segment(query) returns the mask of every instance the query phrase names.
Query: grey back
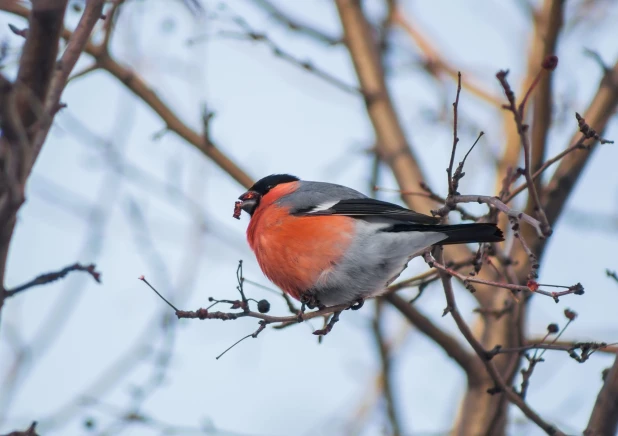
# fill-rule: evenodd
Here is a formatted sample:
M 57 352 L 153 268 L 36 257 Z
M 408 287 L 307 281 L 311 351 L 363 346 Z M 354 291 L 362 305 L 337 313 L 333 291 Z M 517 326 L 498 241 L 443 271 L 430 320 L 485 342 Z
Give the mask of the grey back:
M 340 185 L 322 182 L 306 181 L 300 181 L 298 189 L 291 193 L 280 198 L 277 202 L 283 206 L 290 207 L 290 212 L 293 213 L 300 211 L 304 211 L 329 202 L 350 199 L 356 199 L 367 198 L 367 196 L 353 189 Z

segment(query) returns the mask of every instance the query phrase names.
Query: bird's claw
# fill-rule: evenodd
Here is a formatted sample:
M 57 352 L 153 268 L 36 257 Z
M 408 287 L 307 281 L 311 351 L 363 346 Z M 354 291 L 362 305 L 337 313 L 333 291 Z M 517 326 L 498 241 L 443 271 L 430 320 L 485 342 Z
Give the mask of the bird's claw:
M 316 330 L 312 333 L 315 335 L 319 336 L 323 336 L 329 333 L 332 329 L 335 323 L 338 322 L 341 311 L 338 311 L 333 313 L 333 315 L 326 326 L 322 329 Z
M 358 310 L 363 307 L 364 303 L 364 299 L 360 298 L 359 299 L 349 306 L 348 309 L 350 309 L 354 311 Z

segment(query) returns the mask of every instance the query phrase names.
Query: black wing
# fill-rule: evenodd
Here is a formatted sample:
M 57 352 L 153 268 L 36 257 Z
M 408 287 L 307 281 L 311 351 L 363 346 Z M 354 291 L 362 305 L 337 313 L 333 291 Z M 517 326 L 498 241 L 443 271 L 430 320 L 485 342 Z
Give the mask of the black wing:
M 327 203 L 303 210 L 296 211 L 293 215 L 302 216 L 341 215 L 353 217 L 379 217 L 391 219 L 399 221 L 423 224 L 437 224 L 440 220 L 439 218 L 426 215 L 410 210 L 392 203 L 382 201 L 369 198 L 357 198 L 353 199 L 340 200 L 336 203 L 332 204 Z

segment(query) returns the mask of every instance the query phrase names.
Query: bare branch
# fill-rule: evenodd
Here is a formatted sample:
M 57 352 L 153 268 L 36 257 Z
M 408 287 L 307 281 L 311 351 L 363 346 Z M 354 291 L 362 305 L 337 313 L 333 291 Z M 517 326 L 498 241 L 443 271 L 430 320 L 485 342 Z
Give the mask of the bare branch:
M 111 74 L 153 110 L 164 122 L 168 130 L 174 132 L 199 150 L 240 184 L 248 189 L 253 183 L 253 179 L 212 143 L 206 145 L 202 135 L 188 127 L 160 97 L 134 71 L 121 65 L 109 56 L 102 47 L 87 43 L 84 51 L 95 58 L 98 67 L 105 70 Z M 5 11 L 24 17 L 28 17 L 28 9 L 18 4 L 1 5 Z M 69 41 L 72 37 L 72 32 L 65 29 L 62 33 L 62 38 Z
M 376 309 L 372 325 L 373 332 L 378 350 L 382 368 L 382 386 L 387 406 L 387 412 L 389 419 L 393 436 L 402 436 L 401 426 L 397 410 L 397 404 L 394 393 L 393 374 L 391 368 L 391 363 L 392 357 L 385 340 L 381 325 L 383 316 L 382 303 L 382 299 L 377 299 L 375 307 Z
M 545 71 L 541 75 L 540 79 L 536 88 L 536 94 L 533 100 L 533 108 L 534 114 L 531 131 L 531 149 L 530 168 L 532 172 L 538 171 L 545 157 L 547 137 L 552 120 L 553 108 L 552 75 L 549 71 Z M 544 34 L 542 37 L 543 50 L 541 58 L 535 60 L 537 64 L 540 59 L 544 59 L 556 52 L 557 42 L 562 29 L 563 23 L 564 8 L 565 0 L 554 0 L 545 2 L 544 7 L 544 11 L 541 15 L 548 22 L 541 27 Z M 536 189 L 540 189 L 540 183 L 536 181 Z
M 604 383 L 602 388 L 598 395 L 587 427 L 583 434 L 586 436 L 599 436 L 616 434 L 618 427 L 618 353 L 613 365 L 604 375 Z
M 30 163 L 32 132 L 29 130 L 36 121 L 42 118 L 42 103 L 46 98 L 56 63 L 60 34 L 62 29 L 67 0 L 49 1 L 39 0 L 33 2 L 31 11 L 24 8 L 23 16 L 28 18 L 29 26 L 20 61 L 16 82 L 12 87 L 3 76 L 1 83 L 3 98 L 0 109 L 2 116 L 2 136 L 0 140 L 0 153 L 3 163 L 0 173 L 0 236 L 0 309 L 3 304 L 5 296 L 4 278 L 9 246 L 15 225 L 16 214 L 24 200 L 24 189 Z M 8 7 L 22 7 L 14 3 L 8 3 Z
M 50 87 L 49 93 L 45 101 L 44 109 L 46 116 L 40 120 L 37 132 L 33 141 L 30 168 L 31 169 L 42 148 L 52 124 L 53 117 L 57 112 L 61 96 L 66 86 L 69 76 L 87 44 L 94 27 L 102 15 L 104 0 L 92 0 L 87 2 L 79 22 L 68 43 L 55 71 Z
M 256 337 L 269 324 L 279 324 L 279 328 L 321 316 L 333 315 L 325 328 L 313 332 L 314 335 L 322 336 L 328 334 L 339 319 L 339 314 L 344 310 L 358 310 L 363 304 L 353 305 L 345 304 L 323 308 L 312 312 L 305 312 L 305 301 L 301 307 L 300 313 L 290 316 L 277 316 L 265 315 L 270 309 L 270 303 L 266 300 L 257 301 L 245 296 L 244 287 L 245 280 L 243 276 L 241 259 L 237 269 L 237 290 L 241 296 L 241 300 L 220 300 L 210 297 L 208 301 L 215 302 L 206 308 L 202 308 L 192 311 L 180 310 L 163 296 L 159 291 L 146 280 L 144 276 L 138 277 L 169 306 L 173 309 L 178 319 L 184 318 L 206 320 L 206 319 L 235 320 L 246 317 L 260 319 L 259 328 L 253 333 L 244 337 L 222 353 L 219 357 L 236 345 L 249 337 Z M 209 311 L 216 304 L 229 304 L 231 309 L 240 309 L 240 312 Z M 250 302 L 257 303 L 258 312 L 251 311 Z
M 551 179 L 543 191 L 543 207 L 546 213 L 550 226 L 557 220 L 583 169 L 599 142 L 595 141 L 590 144 L 590 153 L 570 153 L 563 158 Z M 598 90 L 583 117 L 589 125 L 594 127 L 597 131 L 602 132 L 618 106 L 618 61 L 609 72 L 602 79 Z M 572 145 L 580 141 L 579 131 L 571 140 Z
M 531 171 L 531 147 L 528 135 L 528 127 L 524 122 L 524 112 L 526 99 L 527 95 L 522 101 L 519 107 L 516 104 L 515 96 L 506 78 L 509 71 L 501 71 L 496 76 L 502 86 L 509 104 L 504 108 L 512 112 L 524 153 L 524 174 L 528 186 L 528 190 L 534 203 L 534 210 L 538 216 L 541 223 L 541 229 L 544 236 L 546 237 L 551 235 L 551 228 L 543 209 L 537 189 L 533 181 Z M 534 82 L 530 89 L 534 86 Z
M 477 354 L 491 378 L 492 378 L 496 385 L 495 389 L 491 392 L 492 394 L 503 393 L 511 403 L 515 405 L 532 421 L 545 431 L 548 435 L 559 436 L 565 436 L 565 434 L 554 426 L 545 421 L 509 386 L 505 382 L 498 369 L 492 361 L 487 359 L 487 353 L 481 344 L 475 337 L 471 330 L 461 315 L 457 307 L 451 282 L 449 275 L 442 273 L 441 277 L 445 293 L 447 304 L 446 312 L 451 314 L 461 332 Z M 442 257 L 441 250 L 438 259 L 440 262 Z M 429 259 L 429 254 L 428 252 L 425 256 Z
M 533 24 L 530 40 L 530 45 L 527 51 L 527 68 L 525 76 L 520 85 L 519 94 L 523 94 L 530 90 L 535 79 L 538 75 L 540 65 L 544 58 L 554 52 L 552 41 L 552 37 L 558 34 L 561 28 L 557 23 L 555 9 L 556 3 L 564 0 L 544 0 L 539 8 L 530 6 L 530 17 Z M 499 179 L 496 184 L 499 188 L 503 176 L 509 168 L 516 168 L 522 149 L 519 137 L 515 123 L 507 119 L 508 113 L 504 112 L 504 125 L 506 140 L 505 148 L 497 172 Z
M 305 35 L 317 41 L 333 46 L 341 43 L 341 39 L 329 35 L 305 23 L 302 23 L 287 14 L 277 6 L 268 0 L 255 0 L 255 4 L 271 15 L 271 17 L 285 26 L 292 31 Z
M 385 82 L 385 77 L 377 45 L 370 25 L 363 12 L 361 2 L 354 0 L 335 0 L 344 32 L 344 39 L 354 66 L 365 100 L 366 108 L 376 136 L 376 150 L 381 160 L 390 167 L 399 186 L 402 191 L 414 191 L 425 178 L 402 127 L 392 102 L 391 97 Z M 432 201 L 425 197 L 402 196 L 402 200 L 412 209 L 420 211 L 429 209 L 432 205 Z M 469 250 L 461 245 L 454 245 L 448 249 L 459 258 L 468 258 L 470 254 Z
M 368 114 L 375 132 L 377 143 L 377 151 L 381 159 L 390 166 L 401 189 L 406 190 L 411 190 L 417 187 L 419 182 L 425 179 L 406 138 L 392 103 L 385 81 L 384 74 L 375 41 L 372 34 L 372 30 L 363 13 L 360 2 L 352 0 L 335 0 L 344 30 L 344 38 L 356 71 L 365 99 Z M 408 197 L 403 199 L 406 203 L 414 208 L 422 210 L 429 202 Z
M 522 212 L 517 211 L 509 207 L 497 197 L 482 196 L 474 195 L 455 195 L 450 198 L 445 200 L 446 204 L 444 207 L 436 210 L 432 210 L 432 213 L 439 216 L 443 216 L 453 209 L 450 205 L 455 205 L 459 203 L 484 203 L 504 213 L 508 217 L 523 221 L 534 227 L 539 235 L 542 236 L 541 223 L 534 218 Z
M 87 272 L 96 282 L 101 283 L 100 273 L 96 271 L 94 264 L 84 265 L 77 263 L 55 272 L 46 273 L 38 276 L 34 279 L 26 283 L 11 289 L 6 289 L 5 294 L 6 298 L 11 297 L 17 294 L 33 287 L 47 284 L 63 278 L 72 271 L 80 271 Z
M 546 169 L 563 158 L 570 153 L 576 150 L 589 150 L 589 147 L 585 146 L 584 142 L 587 137 L 583 136 L 577 142 L 561 152 L 552 158 L 543 163 L 539 169 L 532 175 L 532 180 L 536 181 Z M 505 203 L 509 203 L 512 199 L 520 193 L 527 189 L 528 185 L 524 183 L 519 186 L 511 191 L 507 197 L 504 200 Z
M 63 26 L 63 21 L 67 0 L 59 0 L 53 3 L 39 0 L 34 2 L 29 13 L 29 24 L 28 35 L 22 51 L 16 85 L 20 87 L 17 98 L 18 109 L 23 125 L 27 128 L 39 119 L 31 101 L 33 99 L 38 102 L 45 102 L 51 80 L 55 69 L 58 50 L 58 44 Z
M 533 282 L 529 282 L 527 286 L 508 283 L 502 283 L 479 278 L 469 275 L 465 275 L 445 266 L 445 265 L 431 258 L 427 252 L 424 257 L 426 262 L 430 267 L 438 269 L 441 273 L 445 273 L 450 276 L 458 278 L 470 292 L 477 292 L 472 283 L 480 284 L 497 288 L 507 289 L 513 292 L 532 292 L 553 298 L 557 303 L 559 297 L 572 294 L 578 295 L 582 295 L 584 292 L 582 285 L 578 283 L 572 286 L 559 286 L 567 289 L 565 291 L 557 292 L 551 292 L 539 289 L 539 286 L 549 286 L 554 287 L 557 285 L 544 285 Z
M 615 353 L 616 346 L 601 342 L 560 342 L 556 341 L 549 343 L 529 343 L 520 347 L 508 348 L 504 348 L 497 346 L 493 349 L 487 352 L 489 356 L 493 357 L 498 354 L 515 353 L 521 353 L 530 350 L 554 350 L 567 352 L 572 357 L 581 362 L 585 361 L 594 352 L 601 351 Z M 582 354 L 580 355 L 571 355 L 577 350 L 581 350 Z
M 455 100 L 453 104 L 453 142 L 450 159 L 449 165 L 447 169 L 447 176 L 448 196 L 456 195 L 457 191 L 456 183 L 453 178 L 453 168 L 455 156 L 457 145 L 459 141 L 457 129 L 458 119 L 458 110 L 459 100 L 461 89 L 461 74 L 462 73 L 458 72 L 458 76 L 456 96 Z
M 14 431 L 4 435 L 2 436 L 38 436 L 38 433 L 36 432 L 36 428 L 35 428 L 37 424 L 38 423 L 34 422 L 30 425 L 30 427 L 24 431 Z
M 463 369 L 469 379 L 476 377 L 478 366 L 478 362 L 474 355 L 470 354 L 457 339 L 437 327 L 431 320 L 421 313 L 412 305 L 396 294 L 392 293 L 383 297 L 390 303 L 422 333 L 435 342 Z
M 580 345 L 585 344 L 590 344 L 595 347 L 597 352 L 605 353 L 614 354 L 618 353 L 618 345 L 614 344 L 610 344 L 601 343 L 597 342 L 577 341 L 571 341 L 563 340 L 561 341 L 552 341 L 552 347 L 564 347 L 560 349 L 568 350 L 572 348 L 580 348 Z M 525 340 L 525 345 L 530 345 L 534 346 L 543 342 L 543 338 L 533 338 L 535 337 Z M 604 344 L 604 346 L 600 345 Z

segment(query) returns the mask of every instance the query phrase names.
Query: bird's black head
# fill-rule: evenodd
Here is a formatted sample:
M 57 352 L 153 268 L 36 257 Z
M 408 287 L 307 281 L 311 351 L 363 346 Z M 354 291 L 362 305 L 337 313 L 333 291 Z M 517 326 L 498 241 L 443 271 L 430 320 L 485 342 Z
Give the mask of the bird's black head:
M 239 219 L 241 209 L 252 215 L 259 204 L 262 196 L 266 195 L 273 188 L 281 184 L 299 181 L 299 178 L 288 174 L 273 174 L 263 178 L 258 181 L 246 192 L 240 196 L 235 206 L 234 217 Z
M 272 174 L 261 179 L 254 184 L 249 190 L 256 192 L 262 196 L 267 194 L 270 190 L 280 184 L 294 182 L 299 180 L 299 178 L 292 175 L 286 174 Z

